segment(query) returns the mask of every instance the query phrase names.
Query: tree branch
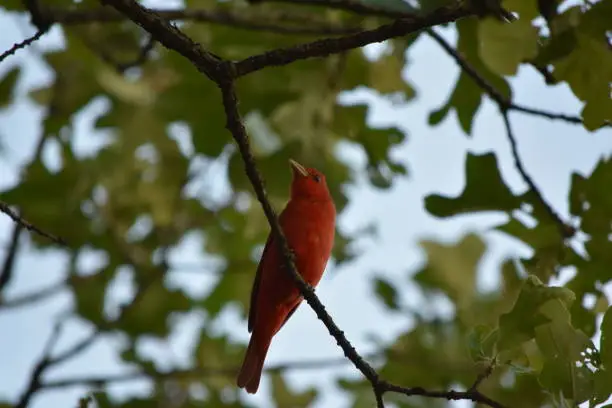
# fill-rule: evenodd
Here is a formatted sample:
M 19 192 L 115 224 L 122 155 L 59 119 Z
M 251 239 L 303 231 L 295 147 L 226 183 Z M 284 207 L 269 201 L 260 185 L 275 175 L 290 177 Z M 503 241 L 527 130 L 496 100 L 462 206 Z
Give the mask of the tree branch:
M 0 201 L 0 212 L 4 213 L 10 217 L 14 222 L 18 224 L 22 227 L 27 229 L 49 239 L 54 242 L 60 245 L 65 246 L 67 245 L 65 241 L 61 238 L 54 235 L 46 232 L 37 227 L 26 220 L 22 217 L 15 211 L 14 212 L 6 202 Z
M 286 65 L 299 60 L 317 57 L 324 57 L 377 42 L 381 42 L 391 38 L 399 37 L 438 25 L 454 21 L 470 15 L 470 11 L 457 7 L 443 7 L 424 17 L 408 17 L 399 19 L 389 24 L 383 25 L 375 29 L 362 31 L 358 33 L 337 38 L 323 39 L 287 48 L 278 49 L 249 57 L 235 63 L 236 76 L 243 76 L 266 67 Z
M 42 387 L 45 389 L 54 389 L 85 385 L 96 386 L 100 386 L 114 383 L 132 381 L 149 378 L 156 380 L 160 380 L 180 378 L 184 379 L 192 377 L 196 378 L 222 376 L 234 376 L 239 367 L 232 367 L 215 368 L 205 367 L 197 367 L 192 369 L 163 371 L 153 373 L 141 371 L 136 371 L 103 376 L 94 376 L 90 377 L 78 376 L 45 382 Z M 270 373 L 287 371 L 288 370 L 306 370 L 340 366 L 350 363 L 345 357 L 332 359 L 330 358 L 312 360 L 287 362 L 265 367 L 264 371 Z M 379 352 L 368 356 L 372 358 L 380 357 L 383 354 Z
M 2 269 L 0 272 L 0 293 L 9 283 L 12 280 L 15 262 L 19 248 L 19 239 L 23 228 L 19 223 L 14 223 L 12 231 L 10 241 L 7 252 L 6 256 L 3 263 Z
M 35 34 L 21 42 L 16 43 L 9 49 L 1 54 L 0 55 L 0 63 L 4 61 L 8 56 L 15 54 L 19 50 L 25 48 L 42 37 L 47 31 L 45 30 L 38 30 Z
M 58 293 L 66 287 L 66 281 L 61 281 L 45 288 L 34 291 L 7 301 L 0 299 L 0 310 L 5 309 L 11 309 L 24 306 L 33 303 L 46 299 Z
M 42 385 L 41 378 L 45 370 L 49 367 L 54 364 L 54 363 L 50 356 L 53 348 L 57 342 L 61 331 L 61 322 L 57 322 L 52 330 L 52 332 L 43 350 L 42 356 L 35 365 L 33 370 L 27 387 L 19 399 L 14 408 L 27 408 L 31 399 L 37 391 L 41 389 Z
M 3 264 L 2 271 L 0 271 L 0 293 L 2 292 L 3 288 L 7 286 L 12 279 L 15 263 L 19 249 L 19 240 L 24 227 L 18 223 L 14 223 L 11 238 L 6 257 Z M 38 139 L 33 157 L 30 161 L 29 165 L 39 160 L 42 154 L 47 139 L 43 130 Z M 48 109 L 45 121 L 49 118 L 52 109 Z
M 191 9 L 177 9 L 175 10 L 150 10 L 161 18 L 167 20 L 189 20 L 230 26 L 255 31 L 263 31 L 283 34 L 306 35 L 339 35 L 353 33 L 361 30 L 361 27 L 350 27 L 313 19 L 303 15 L 299 17 L 286 13 L 266 12 L 267 15 L 249 16 L 239 12 L 225 10 Z M 102 8 L 74 10 L 51 9 L 47 11 L 51 19 L 55 22 L 67 25 L 77 25 L 95 22 L 115 22 L 125 20 L 126 16 L 112 9 Z M 295 24 L 299 20 L 299 25 Z

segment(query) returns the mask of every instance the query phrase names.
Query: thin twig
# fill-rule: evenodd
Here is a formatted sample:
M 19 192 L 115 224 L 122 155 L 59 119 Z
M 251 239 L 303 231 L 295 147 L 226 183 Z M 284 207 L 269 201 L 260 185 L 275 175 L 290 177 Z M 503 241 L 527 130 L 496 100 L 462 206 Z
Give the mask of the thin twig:
M 439 391 L 427 390 L 421 387 L 403 387 L 388 383 L 389 382 L 382 382 L 379 387 L 385 392 L 393 392 L 402 394 L 408 396 L 419 396 L 431 398 L 453 400 L 467 400 L 486 405 L 493 408 L 504 408 L 504 405 L 484 395 L 477 390 L 465 391 L 456 391 L 452 390 L 448 391 Z
M 473 384 L 472 384 L 468 390 L 469 391 L 476 391 L 483 381 L 489 377 L 492 373 L 497 363 L 495 359 L 493 359 L 486 367 L 477 377 Z
M 12 280 L 15 262 L 19 248 L 19 239 L 23 228 L 19 223 L 14 223 L 11 235 L 10 243 L 7 249 L 7 253 L 3 263 L 2 269 L 0 272 L 0 293 L 9 283 Z
M 190 369 L 171 370 L 152 373 L 151 372 L 137 371 L 101 376 L 91 376 L 93 377 L 79 376 L 71 377 L 45 382 L 43 386 L 44 389 L 54 389 L 85 385 L 98 386 L 116 383 L 140 380 L 144 378 L 151 378 L 155 380 L 174 379 L 184 379 L 192 377 L 196 378 L 221 376 L 220 377 L 234 376 L 240 367 L 220 367 L 216 368 L 204 367 L 198 367 Z M 291 370 L 305 370 L 318 369 L 345 365 L 351 362 L 343 357 L 341 358 L 326 358 L 303 361 L 293 361 L 267 366 L 264 368 L 264 372 L 273 373 Z M 382 351 L 368 356 L 370 358 L 377 358 L 383 355 Z
M 45 370 L 53 364 L 51 357 L 52 350 L 56 343 L 61 332 L 61 322 L 57 322 L 54 326 L 51 334 L 43 350 L 42 356 L 35 365 L 30 378 L 27 388 L 22 394 L 14 407 L 17 408 L 24 408 L 28 407 L 30 401 L 36 392 L 41 389 L 42 385 L 41 378 Z
M 49 286 L 15 298 L 5 301 L 0 299 L 0 310 L 5 309 L 12 309 L 41 301 L 50 297 L 60 292 L 66 287 L 66 281 L 62 281 Z
M 509 118 L 509 111 L 500 106 L 500 112 L 503 118 L 507 136 L 510 144 L 515 166 L 523 179 L 536 196 L 541 205 L 542 205 L 549 216 L 556 224 L 561 234 L 565 238 L 570 238 L 575 234 L 576 230 L 571 226 L 566 224 L 542 196 L 542 194 L 531 177 L 527 172 L 523 165 L 519 155 L 516 139 L 513 132 Z
M 20 42 L 14 44 L 11 48 L 4 52 L 0 56 L 0 63 L 4 61 L 7 57 L 14 54 L 19 50 L 25 48 L 41 38 L 47 31 L 39 30 L 35 34 L 28 38 Z
M 52 234 L 46 232 L 37 227 L 26 220 L 22 217 L 15 211 L 14 212 L 6 202 L 0 201 L 0 212 L 4 213 L 9 216 L 12 220 L 21 226 L 44 237 L 45 237 L 58 244 L 63 246 L 67 246 L 67 243 L 63 239 Z
M 99 336 L 102 332 L 100 330 L 96 330 L 88 336 L 76 343 L 71 347 L 56 356 L 52 359 L 50 364 L 54 365 L 59 364 L 70 359 L 85 350 L 97 340 Z
M 399 37 L 426 29 L 436 25 L 448 23 L 470 15 L 469 11 L 461 8 L 448 6 L 437 10 L 423 17 L 409 17 L 398 19 L 393 22 L 371 30 L 365 30 L 358 33 L 336 38 L 323 39 L 286 48 L 277 49 L 249 57 L 235 63 L 236 76 L 243 76 L 267 67 L 286 65 L 299 60 L 318 57 L 324 57 L 367 45 L 372 43 L 381 42 L 391 38 Z
M 255 31 L 261 31 L 282 34 L 305 35 L 342 35 L 356 32 L 362 29 L 356 26 L 347 26 L 329 23 L 321 20 L 309 19 L 303 15 L 299 17 L 286 13 L 268 12 L 264 15 L 251 16 L 243 13 L 228 10 L 190 9 L 178 9 L 176 10 L 150 10 L 162 18 L 169 21 L 176 20 L 206 22 L 214 24 L 225 25 Z M 104 8 L 96 9 L 72 10 L 51 9 L 47 11 L 49 15 L 55 22 L 67 25 L 77 25 L 95 22 L 113 22 L 125 20 L 126 16 L 112 9 Z
M 19 240 L 24 228 L 20 223 L 14 223 L 11 235 L 11 239 L 3 266 L 0 272 L 0 292 L 9 284 L 12 279 L 15 263 L 19 249 Z M 47 140 L 44 130 L 39 135 L 34 154 L 28 165 L 31 165 L 40 159 Z M 45 121 L 50 117 L 51 107 L 47 111 Z M 55 91 L 55 85 L 52 90 Z

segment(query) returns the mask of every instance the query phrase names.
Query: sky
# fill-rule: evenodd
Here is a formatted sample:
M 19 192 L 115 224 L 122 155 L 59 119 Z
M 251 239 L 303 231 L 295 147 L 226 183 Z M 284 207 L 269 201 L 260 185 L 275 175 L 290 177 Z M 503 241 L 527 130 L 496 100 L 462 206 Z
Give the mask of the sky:
M 391 189 L 383 191 L 369 187 L 362 174 L 349 190 L 350 203 L 339 219 L 341 230 L 349 232 L 374 222 L 378 229 L 377 237 L 361 239 L 357 244 L 361 255 L 353 262 L 337 267 L 331 264 L 317 290 L 318 295 L 335 321 L 361 354 L 377 350 L 367 336 L 373 333 L 388 343 L 412 324 L 409 316 L 389 315 L 375 299 L 371 290 L 370 278 L 378 273 L 400 284 L 403 305 L 418 307 L 423 301 L 407 280 L 425 260 L 418 243 L 422 238 L 454 243 L 468 232 L 479 232 L 489 246 L 479 267 L 479 283 L 484 290 L 496 285 L 495 270 L 505 258 L 530 255 L 530 250 L 518 241 L 488 229 L 504 220 L 503 215 L 491 214 L 441 220 L 431 217 L 424 209 L 423 198 L 429 194 L 459 195 L 465 185 L 464 166 L 466 152 L 495 152 L 505 182 L 517 193 L 527 188 L 515 168 L 501 118 L 494 104 L 487 100 L 477 114 L 472 136 L 465 136 L 452 112 L 441 125 L 432 128 L 427 123 L 428 113 L 446 101 L 459 72 L 452 60 L 431 40 L 422 36 L 411 49 L 410 63 L 402 74 L 417 88 L 418 98 L 407 105 L 395 105 L 365 90 L 356 91 L 341 97 L 342 102 L 367 101 L 371 103 L 368 121 L 372 125 L 395 125 L 407 133 L 407 141 L 392 153 L 409 167 L 409 176 L 396 181 Z M 579 126 L 511 113 L 522 161 L 545 198 L 564 219 L 569 219 L 567 194 L 572 171 L 588 175 L 602 155 L 612 152 L 612 129 L 589 133 Z M 69 293 L 63 293 L 45 302 L 7 312 L 0 310 L 0 398 L 15 399 L 24 389 L 26 380 L 50 333 L 54 319 L 72 305 Z M 17 102 L 0 113 L 0 189 L 10 188 L 17 180 L 20 166 L 29 160 L 40 127 L 41 109 L 27 99 L 27 90 L 50 81 L 52 72 L 40 61 L 33 49 L 26 49 L 0 63 L 0 76 L 17 63 L 24 69 L 17 91 Z M 342 352 L 309 307 L 304 304 L 275 338 L 267 359 L 267 364 L 341 357 Z M 22 295 L 62 280 L 67 258 L 58 252 L 33 250 L 25 233 L 21 242 L 25 248 L 18 260 L 15 278 L 6 293 L 7 298 Z M 511 81 L 516 103 L 551 111 L 578 114 L 582 106 L 565 84 L 549 87 L 533 69 L 523 67 Z M 160 367 L 188 366 L 192 335 L 203 325 L 203 316 L 194 313 L 176 320 L 169 342 L 143 341 L 138 347 L 153 357 Z M 75 359 L 50 371 L 47 380 L 83 375 L 121 373 L 125 368 L 113 351 L 122 343 L 121 338 L 104 338 Z M 313 407 L 344 407 L 348 402 L 330 380 L 330 375 L 358 375 L 355 367 L 347 365 L 321 370 L 298 370 L 289 372 L 290 385 L 299 391 L 313 385 L 323 391 Z M 105 110 L 104 101 L 96 100 L 77 115 L 75 148 L 83 153 L 94 152 L 104 140 L 104 134 L 93 130 L 92 119 Z M 0 50 L 4 50 L 35 32 L 26 19 L 0 12 Z M 84 387 L 41 392 L 34 400 L 32 408 L 73 406 L 84 393 Z M 169 282 L 193 293 L 207 293 L 216 279 L 213 274 L 171 271 Z M 200 255 L 201 237 L 192 233 L 171 254 L 171 260 L 194 264 L 211 262 Z M 215 326 L 217 333 L 231 333 L 233 338 L 247 342 L 248 334 L 236 308 L 228 308 Z M 92 328 L 82 322 L 71 320 L 55 349 L 61 351 L 89 334 Z M 109 304 L 110 311 L 131 297 L 130 273 L 127 269 L 115 281 Z M 338 156 L 361 174 L 366 161 L 362 151 L 345 144 L 338 151 Z M 150 386 L 144 380 L 110 387 L 115 394 L 146 393 Z M 35 45 L 39 50 L 62 46 L 61 29 L 55 27 Z M 258 394 L 248 399 L 258 406 L 270 406 L 268 378 L 264 378 Z M 43 153 L 44 163 L 51 168 L 58 165 L 57 146 L 50 144 Z M 0 214 L 0 243 L 8 242 L 12 225 L 9 218 Z M 101 262 L 99 254 L 90 251 L 78 260 L 85 270 Z M 369 47 L 367 51 L 373 55 L 380 51 L 380 47 Z M 454 32 L 442 31 L 446 38 L 454 40 Z M 224 185 L 214 186 L 218 194 L 224 194 Z M 440 310 L 449 308 L 441 303 Z

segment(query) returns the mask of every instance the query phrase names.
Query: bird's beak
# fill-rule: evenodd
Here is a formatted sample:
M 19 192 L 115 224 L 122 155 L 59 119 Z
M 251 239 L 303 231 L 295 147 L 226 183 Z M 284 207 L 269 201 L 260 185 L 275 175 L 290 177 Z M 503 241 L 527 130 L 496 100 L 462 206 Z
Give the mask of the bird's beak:
M 300 174 L 305 177 L 308 176 L 308 172 L 306 169 L 306 168 L 296 161 L 292 159 L 289 159 L 289 162 L 293 169 Z

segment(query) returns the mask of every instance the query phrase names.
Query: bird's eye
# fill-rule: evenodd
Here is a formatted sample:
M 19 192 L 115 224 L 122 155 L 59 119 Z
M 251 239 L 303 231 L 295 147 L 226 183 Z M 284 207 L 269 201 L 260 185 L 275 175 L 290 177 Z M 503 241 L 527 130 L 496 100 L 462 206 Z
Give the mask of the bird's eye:
M 319 183 L 321 179 L 319 175 L 313 175 L 313 179 L 318 183 Z

